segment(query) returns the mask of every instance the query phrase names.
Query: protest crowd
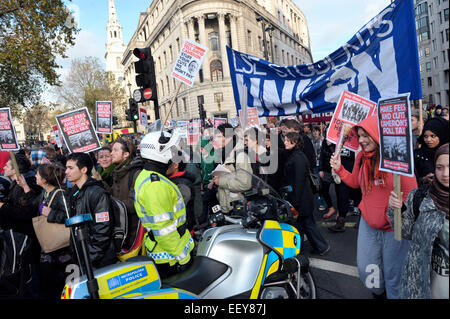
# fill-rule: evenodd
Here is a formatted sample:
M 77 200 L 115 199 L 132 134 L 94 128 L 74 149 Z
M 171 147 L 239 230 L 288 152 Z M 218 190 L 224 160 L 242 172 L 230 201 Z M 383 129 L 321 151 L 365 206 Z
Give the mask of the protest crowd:
M 253 186 L 244 170 L 260 178 L 276 191 L 287 185 L 293 187 L 287 198 L 296 210 L 295 225 L 318 256 L 325 256 L 334 245 L 326 240 L 316 224 L 314 212 L 320 211 L 323 219 L 335 223 L 327 230 L 333 233 L 344 232 L 346 215 L 355 212 L 360 215 L 357 243 L 357 264 L 361 280 L 366 282 L 366 266 L 373 264 L 382 265 L 380 288 L 370 288 L 374 298 L 448 298 L 448 241 L 449 133 L 447 113 L 424 114 L 424 124 L 420 125 L 418 112 L 413 113 L 415 177 L 401 177 L 402 199 L 393 192 L 393 174 L 378 170 L 380 140 L 376 116 L 369 116 L 355 126 L 361 148 L 356 153 L 343 148 L 339 154 L 335 154 L 336 145 L 325 139 L 329 122 L 305 123 L 298 116 L 268 117 L 266 124 L 243 129 L 240 124 L 234 126 L 228 123 L 216 124 L 204 120 L 199 139 L 189 146 L 183 137 L 166 153 L 153 152 L 145 146 L 151 145 L 152 134 L 123 136 L 93 152 L 70 152 L 49 142 L 26 144 L 13 154 L 20 174 L 16 174 L 10 152 L 0 151 L 0 226 L 2 266 L 6 267 L 11 256 L 5 247 L 7 230 L 27 237 L 31 244 L 21 260 L 21 272 L 0 272 L 0 297 L 12 297 L 53 299 L 60 298 L 65 281 L 71 270 L 70 265 L 79 265 L 74 242 L 50 249 L 42 246 L 36 235 L 36 218 L 42 218 L 49 224 L 64 224 L 67 218 L 81 213 L 90 214 L 95 222 L 89 228 L 89 256 L 95 269 L 126 260 L 128 256 L 143 252 L 156 260 L 159 252 L 169 251 L 178 258 L 156 261 L 161 277 L 184 271 L 190 264 L 202 230 L 213 207 L 218 204 L 225 214 L 232 214 L 233 202 L 242 198 L 242 193 Z M 150 209 L 163 213 L 176 207 L 175 218 L 186 220 L 177 226 L 177 232 L 156 236 L 145 234 L 163 219 L 152 220 L 148 214 Z M 123 203 L 128 217 L 127 238 L 116 239 L 114 231 L 116 202 Z M 393 233 L 393 209 L 402 209 L 402 241 L 395 241 Z M 260 160 L 271 154 L 275 156 L 275 169 L 268 169 L 273 162 Z M 219 165 L 230 173 L 218 176 L 213 173 Z M 317 190 L 309 181 L 313 174 L 321 183 Z M 167 181 L 164 191 L 149 181 Z M 337 206 L 333 206 L 330 194 L 331 187 L 335 190 Z

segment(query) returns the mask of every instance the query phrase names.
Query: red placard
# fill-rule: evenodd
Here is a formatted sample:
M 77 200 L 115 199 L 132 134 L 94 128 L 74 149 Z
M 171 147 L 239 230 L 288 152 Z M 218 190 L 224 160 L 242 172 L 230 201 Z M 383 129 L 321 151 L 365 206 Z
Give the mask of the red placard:
M 335 144 L 339 141 L 340 133 L 344 124 L 348 124 L 353 127 L 369 116 L 373 115 L 376 111 L 376 103 L 357 95 L 347 91 L 344 91 L 341 96 L 327 132 L 327 140 Z M 344 145 L 345 148 L 355 152 L 359 149 L 359 144 L 357 135 L 351 130 Z

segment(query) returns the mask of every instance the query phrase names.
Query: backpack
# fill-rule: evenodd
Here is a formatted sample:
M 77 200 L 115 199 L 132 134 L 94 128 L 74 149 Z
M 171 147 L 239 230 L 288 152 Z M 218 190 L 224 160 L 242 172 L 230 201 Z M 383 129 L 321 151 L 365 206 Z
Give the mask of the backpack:
M 24 292 L 26 283 L 31 279 L 31 240 L 28 236 L 21 233 L 15 232 L 11 229 L 7 230 L 0 230 L 0 297 L 22 296 Z
M 114 225 L 113 228 L 113 237 L 116 253 L 120 253 L 123 247 L 128 231 L 128 222 L 127 209 L 125 203 L 117 199 L 111 198 Z

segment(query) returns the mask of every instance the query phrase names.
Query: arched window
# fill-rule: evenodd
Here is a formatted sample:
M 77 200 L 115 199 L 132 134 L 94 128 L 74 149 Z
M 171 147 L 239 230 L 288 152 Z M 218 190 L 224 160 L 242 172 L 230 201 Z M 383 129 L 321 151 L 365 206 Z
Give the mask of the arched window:
M 220 60 L 216 59 L 217 60 L 213 60 L 210 65 L 211 76 L 211 80 L 212 82 L 216 81 L 223 80 L 223 74 L 222 63 Z

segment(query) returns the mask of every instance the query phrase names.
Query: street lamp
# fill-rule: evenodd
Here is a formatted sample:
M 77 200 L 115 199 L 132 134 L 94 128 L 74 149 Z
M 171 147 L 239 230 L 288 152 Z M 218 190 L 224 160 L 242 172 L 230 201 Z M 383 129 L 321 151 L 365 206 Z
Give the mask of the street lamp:
M 271 24 L 266 28 L 266 31 L 270 32 L 269 33 L 270 40 L 271 54 L 271 58 L 273 64 L 274 62 L 274 55 L 273 46 L 273 42 L 272 38 L 274 30 L 274 28 Z
M 263 52 L 264 58 L 267 62 L 268 58 L 268 55 L 266 45 L 266 27 L 264 18 L 261 16 L 257 16 L 256 19 L 257 22 L 261 22 L 262 24 L 263 42 Z

